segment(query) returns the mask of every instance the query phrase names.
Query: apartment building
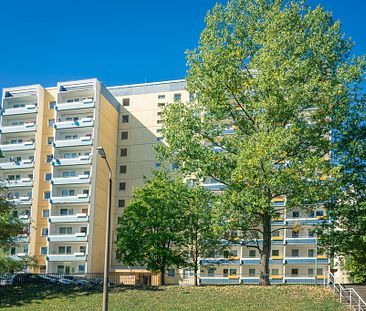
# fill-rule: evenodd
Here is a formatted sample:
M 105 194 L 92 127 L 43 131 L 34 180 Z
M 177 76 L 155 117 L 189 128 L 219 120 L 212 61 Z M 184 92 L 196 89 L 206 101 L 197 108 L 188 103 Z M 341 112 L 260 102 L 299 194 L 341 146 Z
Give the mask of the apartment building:
M 96 79 L 57 83 L 57 87 L 45 88 L 39 85 L 3 89 L 2 101 L 0 149 L 5 157 L 0 160 L 0 177 L 9 188 L 10 198 L 16 206 L 16 212 L 29 228 L 19 239 L 18 246 L 11 250 L 11 256 L 20 257 L 29 254 L 39 257 L 39 272 L 83 273 L 102 272 L 104 251 L 108 173 L 106 165 L 97 155 L 96 147 L 101 146 L 105 149 L 113 174 L 112 214 L 113 230 L 112 235 L 114 239 L 118 219 L 131 199 L 135 187 L 142 185 L 145 177 L 149 177 L 153 169 L 161 167 L 155 156 L 153 145 L 164 141 L 161 134 L 162 112 L 166 105 L 177 100 L 188 102 L 191 98 L 185 87 L 185 81 L 181 80 L 121 86 L 105 87 Z M 323 277 L 329 266 L 329 258 L 316 252 L 317 242 L 312 226 L 327 217 L 322 207 L 309 214 L 298 211 L 286 212 L 285 198 L 278 198 L 272 203 L 280 209 L 279 215 L 273 221 L 273 225 L 281 229 L 272 237 L 271 278 L 273 283 L 310 283 L 323 282 Z M 259 254 L 256 249 L 245 246 L 238 238 L 225 253 L 202 259 L 200 278 L 202 284 L 259 283 Z M 111 271 L 136 282 L 159 282 L 156 278 L 143 267 L 127 267 L 117 260 L 114 249 L 111 261 Z M 170 269 L 166 275 L 166 284 L 186 284 L 192 281 L 192 273 L 187 269 Z M 223 185 L 209 179 L 204 185 L 213 191 L 222 191 Z

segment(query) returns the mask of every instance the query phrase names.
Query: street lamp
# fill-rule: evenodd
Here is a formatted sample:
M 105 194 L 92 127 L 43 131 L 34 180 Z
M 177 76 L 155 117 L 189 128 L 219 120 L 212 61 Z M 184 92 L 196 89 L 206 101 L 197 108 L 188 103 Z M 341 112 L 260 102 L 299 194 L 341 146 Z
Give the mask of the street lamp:
M 105 254 L 104 270 L 103 285 L 103 311 L 108 311 L 108 288 L 109 272 L 110 250 L 110 234 L 111 218 L 112 184 L 112 174 L 110 166 L 107 160 L 107 156 L 103 147 L 98 147 L 97 149 L 99 156 L 104 159 L 107 165 L 109 173 L 109 183 L 108 202 L 106 230 Z

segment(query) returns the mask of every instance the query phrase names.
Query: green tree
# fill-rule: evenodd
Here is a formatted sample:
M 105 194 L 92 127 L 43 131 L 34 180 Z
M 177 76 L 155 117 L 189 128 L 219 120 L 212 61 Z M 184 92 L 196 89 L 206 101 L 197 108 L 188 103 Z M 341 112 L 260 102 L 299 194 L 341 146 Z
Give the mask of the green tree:
M 365 67 L 364 57 L 350 58 L 352 43 L 340 32 L 340 23 L 333 20 L 331 14 L 319 7 L 313 10 L 304 5 L 302 1 L 266 0 L 231 0 L 225 6 L 218 3 L 206 18 L 206 28 L 202 31 L 198 47 L 188 53 L 188 90 L 196 96 L 192 102 L 185 104 L 177 102 L 166 107 L 163 133 L 168 146 L 160 146 L 160 153 L 167 159 L 178 162 L 183 173 L 195 173 L 198 177 L 208 176 L 224 184 L 226 188 L 222 195 L 227 221 L 231 228 L 240 230 L 243 241 L 262 239 L 261 243 L 246 245 L 258 247 L 260 254 L 260 284 L 269 285 L 269 260 L 271 247 L 272 219 L 278 211 L 274 207 L 271 200 L 282 195 L 287 198 L 287 208 L 300 207 L 309 209 L 322 202 L 328 207 L 335 178 L 340 168 L 329 160 L 332 143 L 330 136 L 332 129 L 339 128 L 345 119 L 355 83 L 359 82 Z
M 145 185 L 134 192 L 134 197 L 125 210 L 120 220 L 117 232 L 117 242 L 116 240 L 117 253 L 124 264 L 133 265 L 139 264 L 146 265 L 148 270 L 161 273 L 161 284 L 165 285 L 165 271 L 171 267 L 182 267 L 185 263 L 185 255 L 182 249 L 184 242 L 184 198 L 186 186 L 181 180 L 177 179 L 173 180 L 169 178 L 167 173 L 163 171 L 159 171 L 154 173 L 151 179 L 147 180 Z

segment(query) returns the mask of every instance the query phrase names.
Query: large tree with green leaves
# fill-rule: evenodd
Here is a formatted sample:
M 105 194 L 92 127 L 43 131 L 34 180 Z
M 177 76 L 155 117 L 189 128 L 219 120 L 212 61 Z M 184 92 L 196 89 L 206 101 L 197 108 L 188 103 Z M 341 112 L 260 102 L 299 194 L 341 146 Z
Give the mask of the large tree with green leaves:
M 332 147 L 331 132 L 343 125 L 353 94 L 353 85 L 359 82 L 365 67 L 365 58 L 350 58 L 352 43 L 341 34 L 340 23 L 333 20 L 331 14 L 320 7 L 313 10 L 304 5 L 303 1 L 267 0 L 231 0 L 225 6 L 218 3 L 206 18 L 206 28 L 202 31 L 198 47 L 188 53 L 188 90 L 197 96 L 191 103 L 174 103 L 166 109 L 163 133 L 167 143 L 167 147 L 161 146 L 160 152 L 166 159 L 179 162 L 181 171 L 190 174 L 194 172 L 197 177 L 208 176 L 224 184 L 226 188 L 222 195 L 227 222 L 231 228 L 240 230 L 243 242 L 254 238 L 261 241 L 254 245 L 252 240 L 248 245 L 258 247 L 261 257 L 260 284 L 269 285 L 269 264 L 272 228 L 271 219 L 277 212 L 272 203 L 273 198 L 284 195 L 287 199 L 287 208 L 312 208 L 320 202 L 327 206 L 333 192 L 335 178 L 341 168 L 329 158 Z

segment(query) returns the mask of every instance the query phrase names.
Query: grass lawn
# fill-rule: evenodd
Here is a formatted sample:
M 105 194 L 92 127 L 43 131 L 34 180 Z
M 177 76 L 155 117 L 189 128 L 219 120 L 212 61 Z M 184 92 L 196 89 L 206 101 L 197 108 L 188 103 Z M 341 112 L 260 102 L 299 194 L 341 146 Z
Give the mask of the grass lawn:
M 272 286 L 267 288 L 256 286 L 223 286 L 185 287 L 171 286 L 163 288 L 155 288 L 119 287 L 110 289 L 110 310 L 231 310 L 259 310 L 324 311 L 328 310 L 337 311 L 345 311 L 346 307 L 338 303 L 336 297 L 326 288 L 319 286 Z M 28 285 L 13 287 L 0 287 L 0 309 L 9 310 L 45 310 L 49 311 L 84 310 L 101 310 L 101 289 L 85 289 L 65 287 L 50 285 Z

